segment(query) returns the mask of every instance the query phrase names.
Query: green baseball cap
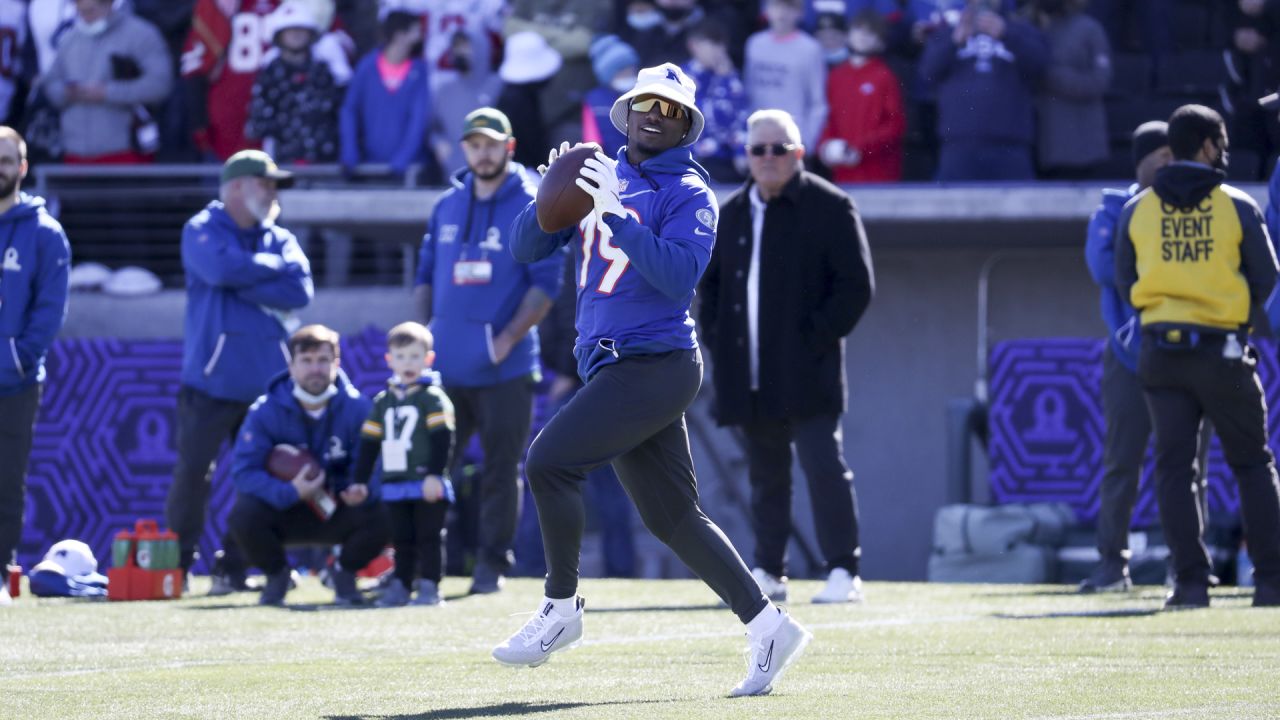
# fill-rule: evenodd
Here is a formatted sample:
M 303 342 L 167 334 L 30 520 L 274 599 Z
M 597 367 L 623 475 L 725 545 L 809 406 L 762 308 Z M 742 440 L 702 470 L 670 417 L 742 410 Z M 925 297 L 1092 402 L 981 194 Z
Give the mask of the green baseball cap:
M 271 179 L 276 181 L 278 187 L 285 188 L 292 185 L 294 177 L 291 172 L 281 170 L 266 152 L 251 149 L 240 151 L 231 156 L 224 164 L 221 171 L 221 182 L 225 183 L 241 177 L 258 177 Z
M 512 128 L 509 120 L 505 114 L 495 108 L 489 107 L 483 107 L 473 111 L 466 116 L 462 140 L 475 133 L 481 133 L 495 140 L 506 140 L 512 136 Z

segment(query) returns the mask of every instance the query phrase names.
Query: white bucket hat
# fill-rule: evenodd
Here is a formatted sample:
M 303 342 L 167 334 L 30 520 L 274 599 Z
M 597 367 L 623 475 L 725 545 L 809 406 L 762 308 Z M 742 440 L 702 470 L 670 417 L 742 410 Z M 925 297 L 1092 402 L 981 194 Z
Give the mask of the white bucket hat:
M 638 74 L 636 86 L 615 101 L 610 111 L 610 118 L 614 127 L 625 135 L 627 128 L 627 116 L 631 99 L 644 95 L 655 95 L 682 105 L 689 112 L 692 122 L 689 131 L 680 145 L 685 146 L 690 145 L 697 141 L 705 125 L 705 118 L 696 105 L 696 84 L 677 65 L 665 63 L 659 66 L 641 69 Z
M 498 71 L 499 76 L 504 82 L 518 84 L 540 81 L 552 76 L 561 68 L 563 61 L 561 54 L 554 50 L 540 34 L 530 31 L 522 31 L 514 34 L 507 38 L 504 51 L 504 59 Z

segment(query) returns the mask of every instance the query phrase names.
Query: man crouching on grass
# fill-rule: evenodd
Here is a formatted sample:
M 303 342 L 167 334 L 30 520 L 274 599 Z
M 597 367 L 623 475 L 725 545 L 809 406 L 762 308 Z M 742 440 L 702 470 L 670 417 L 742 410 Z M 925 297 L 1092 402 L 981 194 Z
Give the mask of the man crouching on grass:
M 364 605 L 364 599 L 356 587 L 355 572 L 369 563 L 384 547 L 388 537 L 382 508 L 366 484 L 350 482 L 362 425 L 372 407 L 339 369 L 339 333 L 321 325 L 308 325 L 295 332 L 289 339 L 290 360 L 287 373 L 277 376 L 249 411 L 233 451 L 232 474 L 238 495 L 228 521 L 229 528 L 253 565 L 268 575 L 259 604 L 281 606 L 290 583 L 290 571 L 285 553 L 285 544 L 341 544 L 342 548 L 333 576 L 337 605 Z M 280 480 L 267 473 L 267 460 L 273 448 L 282 443 L 306 449 L 319 460 L 322 472 L 310 479 L 307 467 L 291 480 Z M 335 500 L 330 517 L 317 508 L 325 497 Z

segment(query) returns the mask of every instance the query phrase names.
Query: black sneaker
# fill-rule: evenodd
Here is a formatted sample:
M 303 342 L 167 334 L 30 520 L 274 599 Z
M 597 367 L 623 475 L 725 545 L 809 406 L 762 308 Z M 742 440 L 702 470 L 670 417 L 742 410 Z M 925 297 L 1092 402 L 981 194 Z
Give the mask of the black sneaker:
M 470 594 L 493 594 L 499 592 L 505 584 L 505 580 L 502 574 L 490 565 L 482 563 L 476 565 L 473 574 L 473 581 L 469 591 Z
M 1275 607 L 1280 606 L 1280 583 L 1261 583 L 1256 586 L 1252 605 L 1255 607 Z
M 1207 584 L 1176 583 L 1173 589 L 1166 597 L 1164 609 L 1169 610 L 1207 608 L 1210 604 Z
M 362 606 L 366 604 L 364 597 L 357 587 L 355 575 L 339 566 L 335 566 L 332 575 L 333 584 L 335 595 L 335 604 L 341 606 Z
M 291 571 L 287 566 L 274 574 L 268 575 L 259 599 L 259 605 L 280 607 L 284 606 L 284 599 L 290 587 Z
M 207 595 L 213 597 L 227 595 L 250 590 L 244 572 L 229 572 L 224 552 L 220 550 L 215 553 L 214 560 L 210 573 L 211 585 Z
M 1096 567 L 1090 576 L 1081 582 L 1079 586 L 1079 592 L 1084 594 L 1122 592 L 1126 592 L 1132 589 L 1132 583 L 1127 564 L 1122 564 L 1103 562 Z

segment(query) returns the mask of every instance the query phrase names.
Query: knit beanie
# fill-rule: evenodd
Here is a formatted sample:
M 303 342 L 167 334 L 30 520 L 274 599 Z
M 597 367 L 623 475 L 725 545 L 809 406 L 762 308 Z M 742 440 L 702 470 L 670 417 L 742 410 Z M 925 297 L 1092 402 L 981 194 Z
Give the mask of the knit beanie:
M 1168 122 L 1155 120 L 1142 123 L 1134 132 L 1132 138 L 1132 144 L 1133 160 L 1135 167 L 1149 154 L 1169 144 L 1168 135 Z
M 639 58 L 637 52 L 629 45 L 615 35 L 604 35 L 593 41 L 589 51 L 589 56 L 595 76 L 601 85 L 608 85 L 619 71 L 629 66 L 639 68 Z

